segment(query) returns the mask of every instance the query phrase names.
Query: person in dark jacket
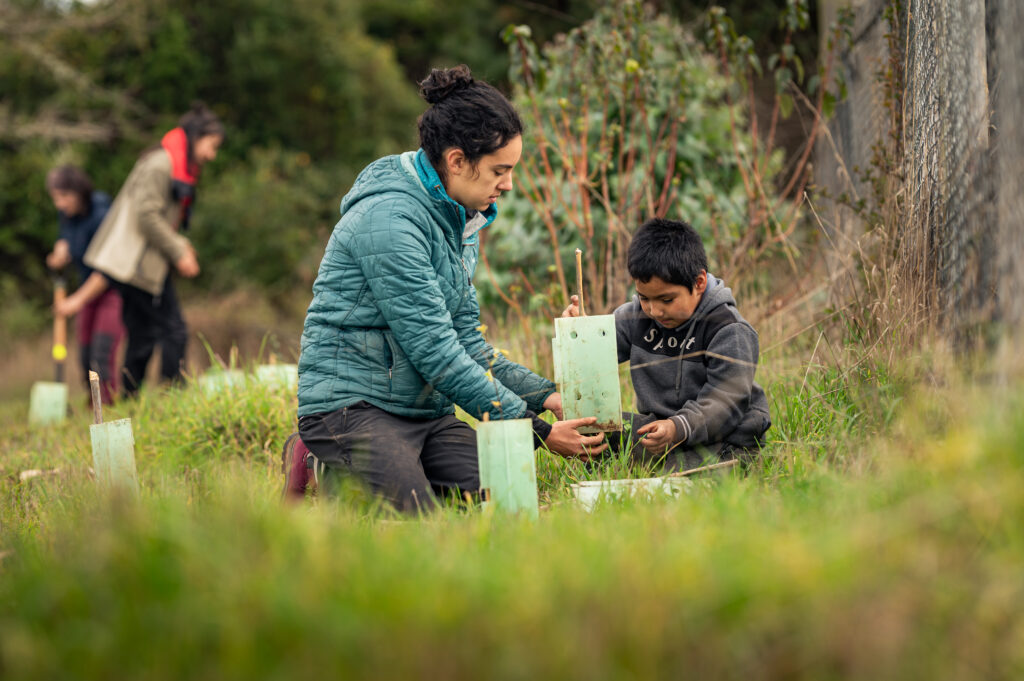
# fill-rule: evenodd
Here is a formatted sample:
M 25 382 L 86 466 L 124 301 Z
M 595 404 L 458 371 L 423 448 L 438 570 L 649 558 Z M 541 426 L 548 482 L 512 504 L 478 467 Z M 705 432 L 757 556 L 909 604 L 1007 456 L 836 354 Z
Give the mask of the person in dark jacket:
M 638 291 L 633 300 L 615 309 L 615 317 L 619 363 L 628 361 L 639 413 L 623 413 L 633 435 L 633 453 L 646 458 L 663 459 L 667 470 L 690 469 L 711 462 L 733 459 L 761 448 L 771 422 L 766 395 L 754 378 L 759 353 L 757 333 L 738 311 L 731 290 L 707 271 L 707 256 L 699 235 L 688 223 L 655 218 L 643 224 L 635 234 L 628 250 L 628 269 Z M 562 316 L 579 316 L 578 301 L 574 295 L 572 303 Z M 609 435 L 612 448 L 621 447 L 621 438 Z
M 522 123 L 508 100 L 492 86 L 473 78 L 465 65 L 447 70 L 434 70 L 420 85 L 429 107 L 419 120 L 421 150 L 378 159 L 362 171 L 341 204 L 341 218 L 330 237 L 314 286 L 303 330 L 299 368 L 298 412 L 300 438 L 330 474 L 349 472 L 404 512 L 426 511 L 436 506 L 436 494 L 474 493 L 480 488 L 475 432 L 453 414 L 456 403 L 475 418 L 508 419 L 532 417 L 537 438 L 562 455 L 582 454 L 587 446 L 603 451 L 602 436 L 583 436 L 575 429 L 595 419 L 563 421 L 550 426 L 535 416 L 546 408 L 561 416 L 561 400 L 552 382 L 507 359 L 484 339 L 473 276 L 477 263 L 480 232 L 495 220 L 499 196 L 512 189 L 512 174 L 522 152 Z
M 64 165 L 52 169 L 46 177 L 46 188 L 58 213 L 59 237 L 45 261 L 52 270 L 60 270 L 73 263 L 79 277 L 77 289 L 56 306 L 55 313 L 69 318 L 76 317 L 76 339 L 79 346 L 83 379 L 88 386 L 88 371 L 93 370 L 99 374 L 102 402 L 109 404 L 117 393 L 118 375 L 116 365 L 118 348 L 124 336 L 124 328 L 121 320 L 122 302 L 118 292 L 110 287 L 107 279 L 84 263 L 83 256 L 110 207 L 110 197 L 105 193 L 93 190 L 93 185 L 87 174 L 76 166 Z

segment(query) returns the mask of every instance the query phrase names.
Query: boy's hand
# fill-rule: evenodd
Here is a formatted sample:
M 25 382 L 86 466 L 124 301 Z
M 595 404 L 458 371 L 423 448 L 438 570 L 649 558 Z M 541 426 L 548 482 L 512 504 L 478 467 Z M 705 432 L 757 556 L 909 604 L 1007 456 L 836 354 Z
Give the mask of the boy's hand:
M 604 433 L 591 436 L 582 435 L 576 430 L 580 427 L 597 423 L 596 416 L 564 421 L 558 421 L 554 423 L 545 443 L 551 451 L 566 457 L 578 457 L 588 461 L 590 456 L 603 452 L 609 445 L 604 440 Z
M 569 306 L 563 310 L 561 317 L 575 317 L 586 316 L 580 314 L 579 299 L 577 295 L 572 295 L 570 298 L 571 302 Z
M 84 306 L 84 302 L 79 296 L 71 295 L 60 302 L 54 304 L 54 312 L 58 315 L 67 318 L 75 316 Z
M 636 431 L 639 435 L 643 436 L 641 441 L 644 448 L 650 451 L 662 450 L 673 443 L 676 437 L 676 427 L 674 422 L 670 419 L 655 421 L 640 428 Z
M 46 263 L 49 268 L 53 270 L 58 270 L 70 263 L 71 259 L 69 244 L 66 240 L 60 239 L 54 244 L 54 248 L 52 252 L 46 256 Z
M 562 401 L 560 393 L 556 392 L 547 397 L 542 406 L 544 409 L 549 410 L 554 414 L 557 420 L 561 420 L 564 416 L 563 414 Z

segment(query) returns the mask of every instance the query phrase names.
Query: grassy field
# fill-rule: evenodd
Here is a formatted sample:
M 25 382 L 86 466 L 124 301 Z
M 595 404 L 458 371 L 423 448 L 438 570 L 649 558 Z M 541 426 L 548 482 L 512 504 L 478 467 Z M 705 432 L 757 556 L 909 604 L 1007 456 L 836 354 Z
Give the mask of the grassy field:
M 259 386 L 213 398 L 193 389 L 148 392 L 140 402 L 108 410 L 108 418 L 132 417 L 143 493 L 137 502 L 101 497 L 89 476 L 88 410 L 79 402 L 71 419 L 59 428 L 28 429 L 26 404 L 12 401 L 0 408 L 4 453 L 0 462 L 0 677 L 108 679 L 474 678 L 1013 679 L 1024 675 L 1024 392 L 1014 380 L 983 388 L 895 375 L 867 361 L 845 370 L 808 365 L 799 371 L 776 361 L 761 376 L 771 397 L 774 423 L 763 459 L 741 471 L 699 479 L 678 499 L 623 501 L 586 513 L 572 502 L 567 486 L 579 478 L 627 474 L 620 461 L 595 472 L 540 451 L 537 467 L 544 509 L 538 522 L 451 507 L 428 519 L 400 521 L 364 498 L 312 502 L 293 508 L 280 505 L 279 447 L 293 425 L 294 397 Z M 19 472 L 32 468 L 60 471 L 20 482 Z

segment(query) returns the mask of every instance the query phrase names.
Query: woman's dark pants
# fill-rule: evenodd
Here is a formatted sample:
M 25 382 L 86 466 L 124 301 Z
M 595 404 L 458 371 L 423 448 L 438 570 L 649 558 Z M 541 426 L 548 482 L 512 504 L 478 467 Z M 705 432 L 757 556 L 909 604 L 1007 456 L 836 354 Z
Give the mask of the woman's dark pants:
M 298 421 L 301 440 L 331 473 L 351 473 L 377 494 L 387 499 L 402 513 L 428 512 L 437 506 L 436 495 L 476 493 L 480 484 L 475 430 L 452 415 L 434 419 L 414 419 L 391 414 L 364 401 L 332 412 L 305 416 Z
M 124 367 L 124 380 L 123 389 L 125 396 L 132 397 L 139 391 L 145 376 L 146 367 L 157 343 L 161 345 L 161 378 L 173 381 L 181 378 L 187 340 L 187 328 L 183 319 L 171 277 L 167 277 L 162 294 L 157 296 L 132 286 L 123 285 L 118 288 L 123 302 L 122 317 L 128 337 Z

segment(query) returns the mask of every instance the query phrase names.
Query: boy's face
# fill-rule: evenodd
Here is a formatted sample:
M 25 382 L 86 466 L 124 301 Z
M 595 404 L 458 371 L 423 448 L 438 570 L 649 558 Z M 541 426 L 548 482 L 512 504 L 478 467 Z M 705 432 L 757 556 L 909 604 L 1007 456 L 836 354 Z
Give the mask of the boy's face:
M 665 328 L 676 328 L 690 319 L 694 313 L 707 286 L 707 274 L 703 269 L 696 279 L 692 292 L 685 286 L 669 283 L 656 276 L 645 282 L 634 280 L 643 312 Z

